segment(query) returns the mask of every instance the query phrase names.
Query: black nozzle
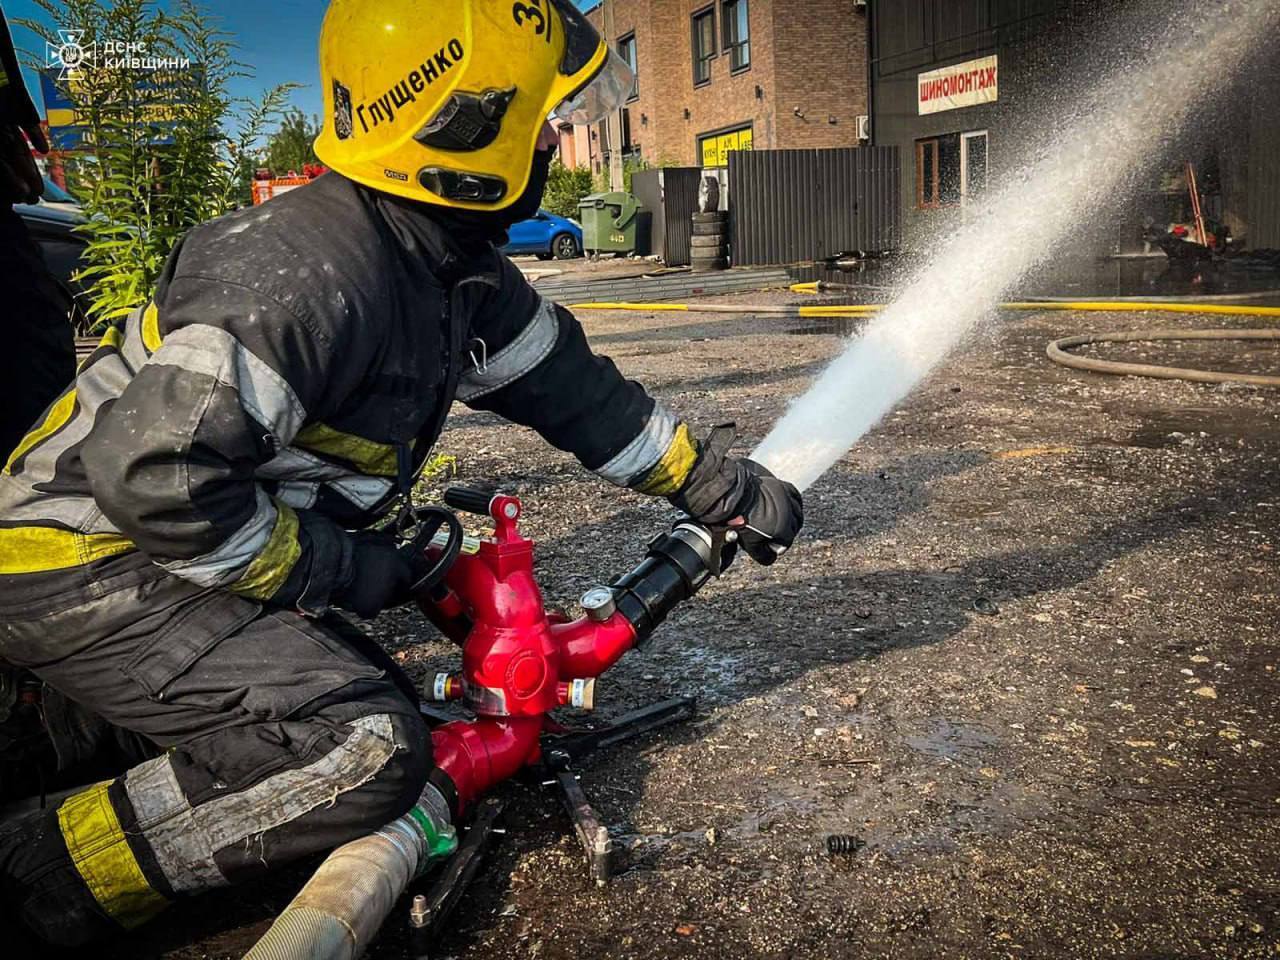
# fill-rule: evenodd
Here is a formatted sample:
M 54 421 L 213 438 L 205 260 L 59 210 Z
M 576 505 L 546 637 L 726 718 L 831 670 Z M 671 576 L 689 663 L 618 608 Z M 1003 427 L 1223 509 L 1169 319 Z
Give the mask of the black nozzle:
M 664 620 L 676 605 L 694 595 L 718 569 L 718 551 L 715 540 L 708 530 L 692 523 L 680 523 L 675 529 L 651 542 L 645 560 L 631 572 L 621 577 L 611 585 L 616 599 L 617 608 L 636 629 L 636 646 L 641 645 Z
M 497 492 L 461 486 L 451 486 L 446 489 L 444 496 L 444 502 L 453 509 L 484 516 L 490 516 L 490 505 Z

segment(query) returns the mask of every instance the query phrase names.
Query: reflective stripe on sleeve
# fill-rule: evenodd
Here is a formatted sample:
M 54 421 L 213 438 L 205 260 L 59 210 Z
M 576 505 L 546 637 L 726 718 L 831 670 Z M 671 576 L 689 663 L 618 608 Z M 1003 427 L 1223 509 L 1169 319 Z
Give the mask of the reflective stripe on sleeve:
M 222 587 L 237 581 L 268 546 L 276 530 L 278 515 L 277 507 L 265 492 L 258 487 L 256 511 L 244 524 L 213 551 L 199 557 L 160 564 L 169 572 L 202 586 L 211 587 Z
M 276 520 L 266 545 L 250 564 L 243 576 L 231 585 L 230 589 L 239 594 L 259 599 L 267 599 L 275 595 L 284 583 L 300 557 L 301 549 L 298 537 L 299 521 L 293 509 L 276 500 Z
M 109 916 L 126 929 L 137 927 L 164 909 L 167 900 L 152 888 L 128 843 L 108 794 L 109 780 L 71 796 L 60 805 L 57 813 L 59 825 L 68 852 L 78 872 L 99 904 Z
M 225 330 L 202 324 L 193 324 L 171 333 L 147 363 L 154 365 L 172 365 L 190 373 L 201 374 L 214 378 L 236 391 L 241 407 L 281 443 L 288 443 L 302 426 L 307 412 L 285 378 Z
M 321 423 L 313 423 L 300 430 L 292 442 L 298 447 L 328 456 L 340 458 L 352 464 L 362 473 L 374 476 L 397 476 L 397 460 L 395 447 L 341 431 Z
M 128 315 L 124 328 L 124 336 L 121 348 L 121 355 L 131 372 L 136 372 L 146 361 L 149 355 L 143 341 L 142 324 L 142 319 L 145 313 L 145 308 L 139 307 Z
M 688 426 L 682 422 L 677 428 L 672 442 L 657 464 L 634 488 L 639 492 L 654 496 L 668 496 L 677 492 L 683 486 L 697 459 L 698 451 Z
M 56 401 L 50 409 L 42 423 L 23 437 L 6 462 L 4 473 L 11 474 L 14 464 L 34 447 L 64 426 L 71 418 L 76 406 L 77 394 L 76 389 L 71 389 Z
M 143 344 L 149 354 L 154 354 L 161 346 L 164 340 L 159 331 L 158 310 L 154 302 L 150 302 L 144 309 L 141 320 L 141 336 Z
M 313 506 L 322 486 L 334 491 L 361 510 L 373 510 L 382 503 L 394 489 L 394 483 L 389 479 L 357 473 L 350 467 L 327 461 L 294 446 L 282 449 L 272 460 L 258 467 L 254 474 L 259 478 L 278 481 L 277 497 L 297 509 L 306 509 Z
M 512 342 L 487 359 L 483 369 L 473 368 L 467 371 L 460 380 L 456 396 L 461 402 L 467 403 L 499 390 L 522 377 L 538 366 L 553 351 L 559 332 L 559 323 L 553 302 L 541 298 L 538 307 L 530 321 Z
M 629 486 L 652 471 L 671 447 L 679 422 L 675 415 L 658 403 L 654 408 L 642 431 L 619 453 L 607 463 L 595 471 L 599 476 L 619 486 Z

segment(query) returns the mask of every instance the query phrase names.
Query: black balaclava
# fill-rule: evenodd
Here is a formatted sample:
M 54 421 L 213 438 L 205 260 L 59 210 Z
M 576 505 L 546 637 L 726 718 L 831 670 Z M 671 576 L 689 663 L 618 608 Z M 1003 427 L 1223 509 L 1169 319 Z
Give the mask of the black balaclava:
M 516 201 L 507 208 L 497 211 L 473 211 L 432 207 L 433 216 L 448 228 L 454 240 L 467 252 L 477 251 L 489 245 L 498 246 L 506 244 L 509 227 L 536 215 L 541 206 L 555 149 L 535 151 L 528 184 Z

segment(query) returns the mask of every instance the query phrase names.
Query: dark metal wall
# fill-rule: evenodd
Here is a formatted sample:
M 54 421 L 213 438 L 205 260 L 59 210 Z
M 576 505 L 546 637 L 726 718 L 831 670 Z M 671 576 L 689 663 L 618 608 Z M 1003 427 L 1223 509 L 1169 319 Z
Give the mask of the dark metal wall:
M 657 254 L 667 266 L 684 266 L 690 263 L 692 220 L 696 207 L 701 169 L 692 167 L 669 167 L 635 172 L 632 178 L 632 189 L 640 203 L 653 215 L 648 253 Z
M 764 150 L 731 152 L 728 165 L 731 256 L 734 266 L 796 263 L 827 258 L 854 251 L 882 252 L 898 248 L 900 240 L 899 150 L 894 147 L 820 149 L 816 150 Z
M 1280 116 L 1277 112 L 1272 94 L 1273 84 L 1280 81 L 1280 63 L 1273 62 L 1270 69 L 1271 82 L 1259 83 L 1253 90 L 1248 134 L 1248 163 L 1246 185 L 1245 230 L 1247 247 L 1255 249 L 1280 249 Z
M 1027 135 L 1045 135 L 1038 111 L 1044 84 L 1053 82 L 1065 57 L 1077 63 L 1087 49 L 1088 30 L 1121 4 L 1116 0 L 869 0 L 870 77 L 872 112 L 872 143 L 901 149 L 901 196 L 905 245 L 927 240 L 938 230 L 938 211 L 916 209 L 915 141 L 923 138 L 985 130 L 988 134 L 988 178 L 998 184 L 1017 148 Z M 999 57 L 999 101 L 924 115 L 918 114 L 918 77 L 921 72 L 994 54 Z

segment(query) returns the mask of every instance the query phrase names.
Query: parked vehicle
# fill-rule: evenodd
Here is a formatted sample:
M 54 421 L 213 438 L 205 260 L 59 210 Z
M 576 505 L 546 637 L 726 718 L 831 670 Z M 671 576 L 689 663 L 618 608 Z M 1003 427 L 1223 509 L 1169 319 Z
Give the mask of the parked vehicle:
M 82 214 L 57 201 L 53 203 L 15 204 L 14 209 L 22 218 L 32 237 L 39 245 L 50 272 L 66 293 L 69 312 L 78 335 L 87 333 L 87 323 L 83 308 L 86 303 L 83 288 L 71 278 L 84 265 L 83 254 L 88 242 L 84 236 L 74 231 L 74 227 L 87 221 Z
M 48 207 L 74 213 L 81 213 L 81 206 L 78 200 L 51 180 L 48 176 L 44 176 L 44 193 L 37 203 L 43 207 Z
M 542 209 L 535 216 L 512 226 L 509 231 L 509 241 L 502 251 L 510 255 L 523 254 L 535 254 L 541 259 L 571 259 L 582 255 L 583 235 L 581 225 L 575 220 L 561 217 Z

